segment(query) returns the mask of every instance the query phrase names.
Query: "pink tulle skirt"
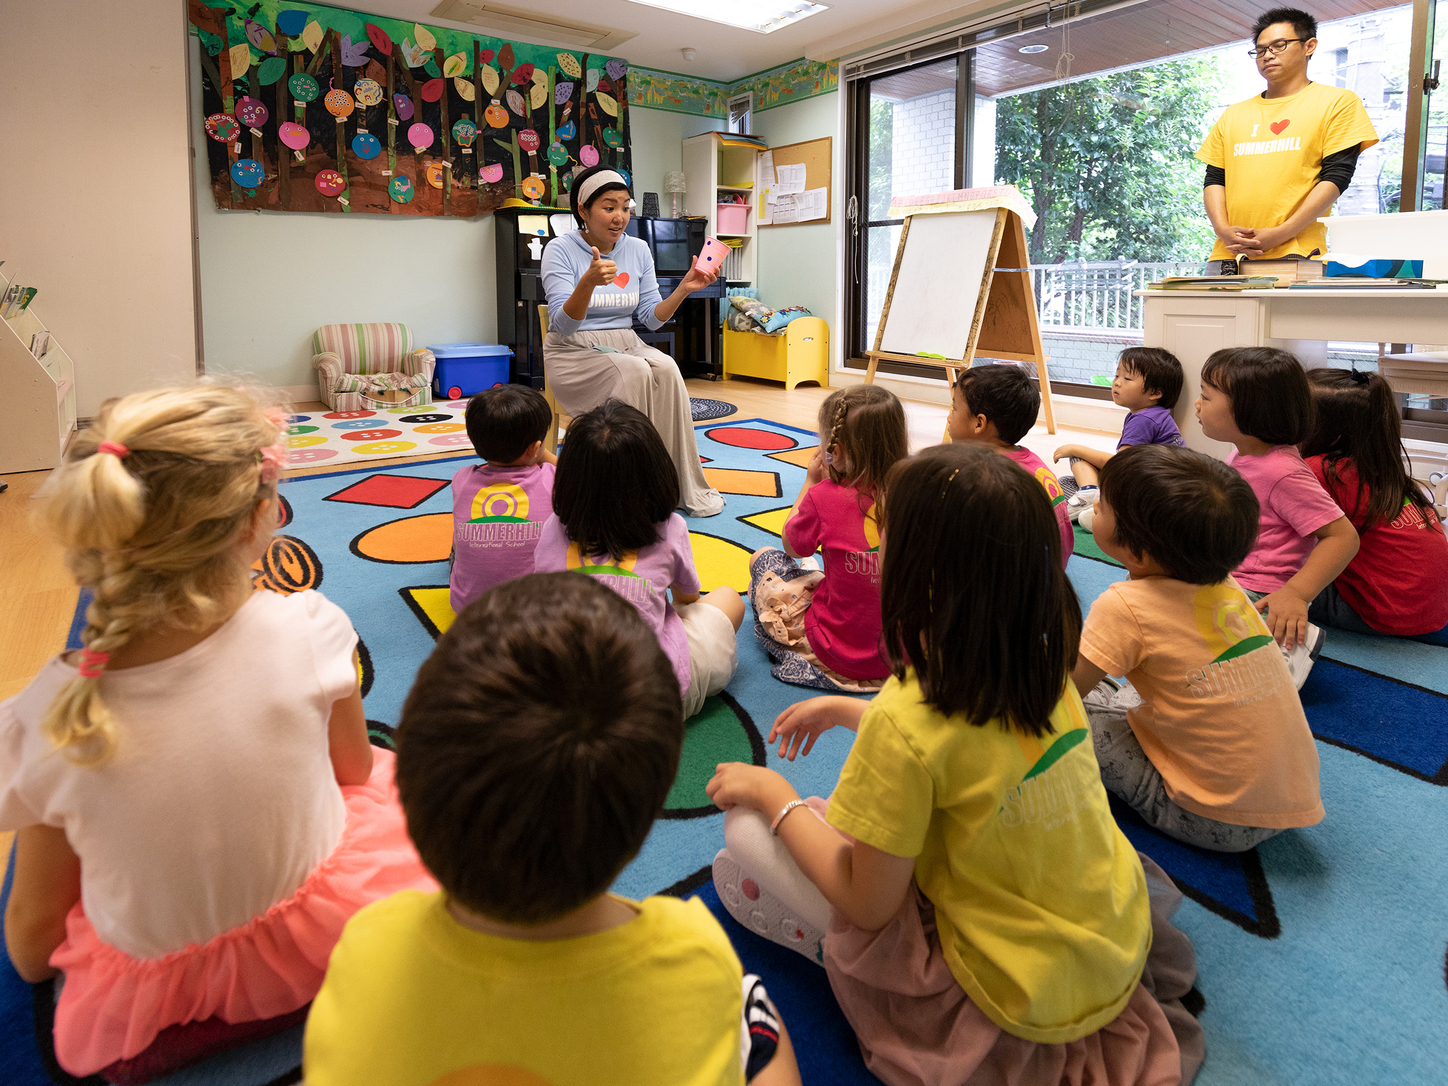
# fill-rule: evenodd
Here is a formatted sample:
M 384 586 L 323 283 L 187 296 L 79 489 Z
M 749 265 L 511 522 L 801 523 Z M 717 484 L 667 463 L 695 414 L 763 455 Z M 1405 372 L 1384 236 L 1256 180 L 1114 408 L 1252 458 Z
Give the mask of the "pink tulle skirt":
M 232 1023 L 272 1018 L 295 1011 L 312 1000 L 320 988 L 331 952 L 349 918 L 365 905 L 403 889 L 435 890 L 437 885 L 422 864 L 409 839 L 393 779 L 395 754 L 375 748 L 373 770 L 366 784 L 341 788 L 348 814 L 343 836 L 334 852 L 311 873 L 296 893 L 240 927 L 157 959 L 136 959 L 101 941 L 78 903 L 67 917 L 67 938 L 49 961 L 66 975 L 55 1015 L 54 1037 L 57 1060 L 72 1075 L 85 1076 L 144 1051 L 165 1027 L 217 1017 Z

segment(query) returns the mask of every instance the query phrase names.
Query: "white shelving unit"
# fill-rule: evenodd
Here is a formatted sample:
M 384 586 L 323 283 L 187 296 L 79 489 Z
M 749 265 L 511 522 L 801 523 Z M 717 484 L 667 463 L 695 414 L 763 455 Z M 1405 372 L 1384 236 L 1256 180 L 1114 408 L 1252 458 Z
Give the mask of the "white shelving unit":
M 52 335 L 45 357 L 37 360 L 29 351 L 33 334 L 47 329 L 33 304 L 4 323 L 5 331 L 0 334 L 0 376 L 9 413 L 6 425 L 0 429 L 0 475 L 55 468 L 76 426 L 76 398 L 73 361 Z M 10 284 L 0 274 L 0 295 Z
M 682 166 L 686 177 L 685 214 L 708 218 L 707 234 L 723 241 L 742 241 L 726 261 L 724 273 L 728 282 L 754 285 L 757 281 L 757 217 L 755 211 L 754 183 L 759 149 L 751 145 L 729 145 L 727 133 L 708 132 L 682 141 Z M 746 199 L 746 229 L 744 233 L 719 233 L 717 207 L 720 197 L 741 193 Z

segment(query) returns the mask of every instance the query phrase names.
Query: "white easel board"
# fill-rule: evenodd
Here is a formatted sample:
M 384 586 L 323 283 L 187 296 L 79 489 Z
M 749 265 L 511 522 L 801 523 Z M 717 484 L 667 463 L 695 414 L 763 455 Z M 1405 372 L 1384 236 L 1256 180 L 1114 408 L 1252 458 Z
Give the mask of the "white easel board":
M 889 320 L 877 350 L 884 352 L 911 355 L 927 352 L 956 360 L 967 356 L 976 309 L 972 290 L 986 279 L 997 215 L 993 208 L 982 211 L 948 215 L 924 215 L 912 217 L 893 290 Z

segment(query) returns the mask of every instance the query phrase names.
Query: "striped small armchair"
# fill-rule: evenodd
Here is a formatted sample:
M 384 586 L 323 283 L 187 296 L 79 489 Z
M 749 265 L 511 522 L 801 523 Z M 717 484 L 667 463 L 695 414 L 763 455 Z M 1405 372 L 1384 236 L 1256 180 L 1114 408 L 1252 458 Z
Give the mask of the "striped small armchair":
M 317 372 L 320 398 L 333 412 L 428 405 L 432 403 L 431 381 L 435 365 L 434 353 L 425 348 L 414 349 L 412 335 L 408 326 L 398 323 L 368 323 L 364 324 L 333 324 L 319 327 L 313 337 L 313 365 Z M 381 394 L 400 390 L 407 394 L 401 399 L 380 399 Z

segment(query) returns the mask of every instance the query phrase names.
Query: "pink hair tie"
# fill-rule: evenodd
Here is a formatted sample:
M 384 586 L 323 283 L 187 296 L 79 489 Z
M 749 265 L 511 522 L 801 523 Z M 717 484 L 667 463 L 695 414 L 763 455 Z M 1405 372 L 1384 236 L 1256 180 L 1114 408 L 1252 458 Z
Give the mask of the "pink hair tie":
M 115 442 L 109 440 L 100 442 L 97 448 L 97 453 L 109 453 L 115 455 L 118 459 L 122 459 L 128 455 L 130 451 L 125 445 Z
M 81 661 L 78 671 L 80 677 L 84 679 L 100 679 L 110 657 L 109 653 L 97 651 L 87 647 L 80 650 Z

